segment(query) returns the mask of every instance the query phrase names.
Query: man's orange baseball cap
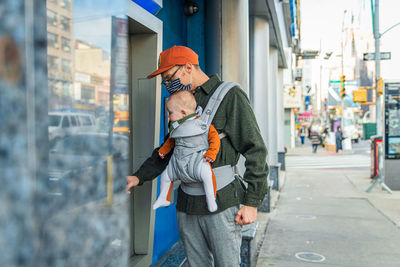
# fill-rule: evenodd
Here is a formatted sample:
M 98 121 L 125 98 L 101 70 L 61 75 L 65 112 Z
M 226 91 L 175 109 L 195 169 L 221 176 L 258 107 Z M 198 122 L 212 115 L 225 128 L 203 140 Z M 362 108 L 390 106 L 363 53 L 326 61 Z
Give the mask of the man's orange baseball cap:
M 155 77 L 155 76 L 164 72 L 177 65 L 185 65 L 186 63 L 190 63 L 194 65 L 198 65 L 198 55 L 194 51 L 187 47 L 183 46 L 174 46 L 160 53 L 158 68 L 156 71 L 147 76 L 148 79 Z

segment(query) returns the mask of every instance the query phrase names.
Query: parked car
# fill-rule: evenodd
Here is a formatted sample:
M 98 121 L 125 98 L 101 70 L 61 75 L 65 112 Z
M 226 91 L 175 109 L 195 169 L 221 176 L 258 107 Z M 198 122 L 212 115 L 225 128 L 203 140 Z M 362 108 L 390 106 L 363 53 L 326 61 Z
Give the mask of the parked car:
M 112 156 L 112 165 L 113 191 L 120 191 L 124 189 L 125 183 L 125 177 L 128 173 L 129 169 L 129 138 L 121 135 L 113 135 L 111 152 L 109 144 L 110 139 L 108 134 L 102 133 L 78 133 L 59 139 L 51 145 L 49 159 L 48 191 L 54 201 L 60 200 L 61 205 L 71 204 L 77 205 L 107 197 L 107 180 L 108 166 L 107 164 L 108 156 Z
M 96 121 L 93 115 L 84 113 L 66 112 L 49 112 L 49 125 L 48 129 L 49 133 L 49 140 L 51 141 L 62 138 L 69 135 L 80 132 L 92 132 L 96 131 Z

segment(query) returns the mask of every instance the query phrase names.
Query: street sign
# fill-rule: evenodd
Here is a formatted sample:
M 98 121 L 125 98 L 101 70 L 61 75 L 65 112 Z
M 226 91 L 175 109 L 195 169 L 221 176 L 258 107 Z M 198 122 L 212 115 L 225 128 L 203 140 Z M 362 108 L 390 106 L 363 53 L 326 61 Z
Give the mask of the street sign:
M 345 83 L 346 87 L 348 85 L 357 85 L 357 82 L 359 81 L 355 80 L 346 80 Z M 339 80 L 331 80 L 330 82 L 331 86 L 337 85 L 338 86 L 340 85 L 341 81 Z
M 366 102 L 367 100 L 367 90 L 355 90 L 357 91 L 353 91 L 353 102 L 359 103 L 362 102 Z
M 363 60 L 366 61 L 375 60 L 375 53 L 364 53 L 363 56 Z M 391 52 L 381 52 L 380 55 L 380 60 L 390 60 L 391 58 Z

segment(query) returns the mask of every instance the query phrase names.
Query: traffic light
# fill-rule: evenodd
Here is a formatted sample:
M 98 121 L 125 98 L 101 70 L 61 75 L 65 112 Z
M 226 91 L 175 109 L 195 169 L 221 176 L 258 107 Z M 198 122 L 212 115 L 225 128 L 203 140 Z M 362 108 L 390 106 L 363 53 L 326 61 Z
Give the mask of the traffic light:
M 341 78 L 341 85 L 340 94 L 340 98 L 342 99 L 346 96 L 345 87 L 345 75 L 342 75 Z
M 378 78 L 377 81 L 377 95 L 379 96 L 383 94 L 383 80 L 382 78 Z

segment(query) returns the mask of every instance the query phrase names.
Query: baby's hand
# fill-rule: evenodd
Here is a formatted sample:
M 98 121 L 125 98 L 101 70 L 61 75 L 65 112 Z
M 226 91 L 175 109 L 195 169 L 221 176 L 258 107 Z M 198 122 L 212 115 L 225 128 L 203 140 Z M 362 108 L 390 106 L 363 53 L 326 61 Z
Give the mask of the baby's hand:
M 208 157 L 205 157 L 205 160 L 210 163 L 214 162 L 214 160 Z
M 160 152 L 159 153 L 160 158 L 164 159 L 165 155 Z

